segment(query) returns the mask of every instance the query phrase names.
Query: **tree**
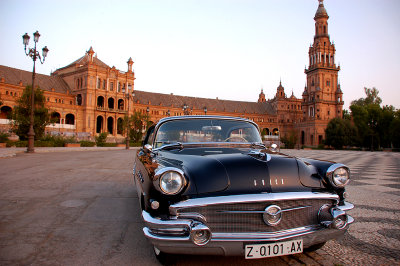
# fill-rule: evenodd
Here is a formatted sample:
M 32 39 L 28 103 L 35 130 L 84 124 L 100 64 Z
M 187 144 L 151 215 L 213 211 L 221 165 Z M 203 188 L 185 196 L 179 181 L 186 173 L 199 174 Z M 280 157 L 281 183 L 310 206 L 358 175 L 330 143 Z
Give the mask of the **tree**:
M 337 149 L 341 149 L 345 146 L 352 146 L 355 142 L 355 138 L 357 134 L 357 130 L 355 126 L 353 126 L 350 120 L 339 118 L 333 118 L 328 124 L 325 133 L 326 139 L 324 143 Z
M 281 141 L 285 144 L 285 148 L 292 149 L 294 148 L 297 142 L 297 135 L 293 129 L 292 131 L 290 131 L 288 135 L 285 134 L 281 139 Z
M 384 146 L 390 145 L 390 136 L 388 133 L 388 126 L 392 119 L 389 117 L 393 115 L 391 107 L 385 107 L 383 110 L 380 105 L 382 103 L 382 99 L 378 96 L 379 92 L 376 88 L 369 89 L 364 87 L 364 91 L 367 97 L 353 101 L 350 107 L 352 114 L 351 114 L 355 125 L 358 131 L 358 145 L 364 147 L 370 147 L 371 150 L 378 149 L 383 145 Z
M 26 140 L 30 125 L 31 99 L 31 86 L 27 86 L 24 90 L 22 95 L 17 101 L 17 105 L 12 112 L 11 116 L 12 120 L 11 125 L 12 131 L 18 135 L 21 140 Z M 42 90 L 36 88 L 34 98 L 35 107 L 34 105 L 34 125 L 35 139 L 40 139 L 44 135 L 45 127 L 49 124 L 50 120 L 49 110 L 45 106 L 45 98 Z
M 391 139 L 391 143 L 394 148 L 400 148 L 400 110 L 396 110 L 398 111 L 394 113 L 394 117 L 392 121 L 391 122 L 389 131 Z
M 135 142 L 137 143 L 141 141 L 143 136 L 143 130 L 148 128 L 150 125 L 150 116 L 146 113 L 147 114 L 140 113 L 142 112 L 135 111 L 129 118 L 125 117 L 124 121 L 125 125 L 128 125 L 129 131 L 129 138 Z
M 361 98 L 357 100 L 352 101 L 351 104 L 352 105 L 358 105 L 363 106 L 367 105 L 372 104 L 380 105 L 382 103 L 382 99 L 378 96 L 379 92 L 374 86 L 372 89 L 364 87 L 364 91 L 366 95 L 366 98 Z

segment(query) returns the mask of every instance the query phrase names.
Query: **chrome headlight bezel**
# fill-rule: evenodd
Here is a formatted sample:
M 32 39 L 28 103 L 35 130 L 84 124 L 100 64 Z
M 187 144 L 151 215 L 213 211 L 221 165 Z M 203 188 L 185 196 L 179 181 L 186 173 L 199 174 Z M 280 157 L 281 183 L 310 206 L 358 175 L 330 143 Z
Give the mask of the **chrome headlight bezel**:
M 346 186 L 349 183 L 350 179 L 350 169 L 346 166 L 342 164 L 332 164 L 327 170 L 326 175 L 331 185 L 337 188 L 342 188 Z
M 184 172 L 180 169 L 172 167 L 166 167 L 156 171 L 155 177 L 158 182 L 158 187 L 161 192 L 166 195 L 176 195 L 180 193 L 186 185 L 186 179 L 184 175 Z M 170 179 L 169 183 L 173 182 L 176 187 L 174 189 L 170 190 L 167 189 L 166 184 L 169 181 L 165 180 L 170 177 Z

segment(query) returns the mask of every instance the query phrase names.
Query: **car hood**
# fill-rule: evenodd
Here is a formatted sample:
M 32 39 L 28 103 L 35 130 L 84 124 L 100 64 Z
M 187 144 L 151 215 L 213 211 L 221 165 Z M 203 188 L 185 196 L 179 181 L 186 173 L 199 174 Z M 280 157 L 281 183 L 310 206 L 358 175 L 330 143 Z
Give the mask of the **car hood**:
M 159 153 L 159 157 L 160 163 L 164 165 L 173 166 L 183 169 L 192 184 L 193 181 L 198 194 L 212 193 L 225 194 L 239 194 L 267 192 L 300 191 L 306 188 L 300 184 L 299 178 L 297 160 L 294 158 L 282 155 L 275 155 L 267 156 L 258 150 L 229 148 L 188 148 L 188 149 L 169 151 L 163 151 Z

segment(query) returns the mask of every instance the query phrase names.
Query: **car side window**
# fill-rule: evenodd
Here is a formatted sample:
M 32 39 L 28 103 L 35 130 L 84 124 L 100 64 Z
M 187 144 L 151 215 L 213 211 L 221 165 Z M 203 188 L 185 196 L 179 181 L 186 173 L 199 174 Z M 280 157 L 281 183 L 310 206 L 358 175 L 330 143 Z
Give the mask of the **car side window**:
M 152 145 L 154 138 L 154 132 L 155 126 L 151 126 L 153 127 L 150 127 L 148 131 L 145 139 L 143 143 L 143 145 L 149 144 Z

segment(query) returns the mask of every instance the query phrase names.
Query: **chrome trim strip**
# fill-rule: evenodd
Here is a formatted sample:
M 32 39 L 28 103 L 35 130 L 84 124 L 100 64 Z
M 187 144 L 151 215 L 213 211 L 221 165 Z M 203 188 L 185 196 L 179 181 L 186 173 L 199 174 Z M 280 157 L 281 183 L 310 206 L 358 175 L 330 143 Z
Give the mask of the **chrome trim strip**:
M 150 239 L 157 240 L 174 241 L 190 241 L 190 236 L 163 236 L 152 234 L 151 230 L 149 228 L 145 227 L 144 226 L 143 231 L 145 236 Z
M 217 211 L 215 212 L 222 213 L 232 213 L 247 214 L 258 213 L 262 214 L 267 213 L 264 209 L 264 211 L 227 211 L 221 210 L 223 211 Z M 295 210 L 307 208 L 311 207 L 313 206 L 301 206 L 299 207 L 290 208 L 286 209 L 283 209 L 276 213 L 277 214 L 282 213 L 280 212 L 285 212 Z M 181 213 L 179 216 L 181 217 Z
M 163 220 L 154 218 L 147 212 L 143 210 L 142 212 L 142 216 L 145 223 L 148 227 L 157 229 L 161 229 L 166 228 L 166 229 L 171 228 L 177 228 L 181 227 L 183 232 L 183 230 L 187 229 L 185 230 L 190 230 L 192 222 L 191 220 L 180 219 L 174 220 Z
M 173 215 L 177 215 L 177 210 L 181 208 L 197 207 L 204 206 L 220 204 L 248 203 L 254 202 L 267 201 L 293 200 L 306 199 L 327 199 L 338 200 L 339 198 L 337 194 L 326 193 L 310 192 L 284 192 L 282 193 L 267 193 L 255 194 L 235 195 L 229 196 L 211 197 L 199 198 L 191 199 L 174 204 L 170 206 L 170 213 Z
M 260 241 L 258 240 L 267 241 L 277 241 L 298 236 L 309 234 L 319 230 L 323 229 L 323 227 L 316 225 L 307 226 L 274 232 L 256 232 L 234 233 L 212 233 L 212 241 L 230 240 L 231 241 L 250 241 L 255 240 Z
M 353 204 L 348 202 L 344 202 L 344 205 L 338 205 L 337 208 L 341 210 L 346 211 L 350 210 L 354 208 L 354 205 Z

